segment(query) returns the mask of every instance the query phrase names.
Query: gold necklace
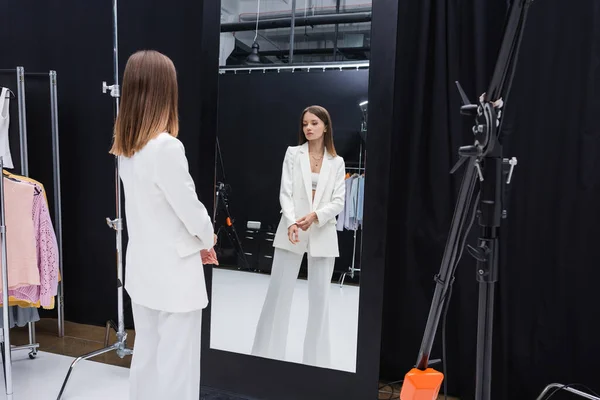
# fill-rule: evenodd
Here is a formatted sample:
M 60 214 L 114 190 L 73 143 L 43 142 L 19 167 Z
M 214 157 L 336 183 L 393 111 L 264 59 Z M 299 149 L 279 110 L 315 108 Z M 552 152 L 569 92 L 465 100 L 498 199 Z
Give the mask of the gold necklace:
M 315 161 L 315 167 L 318 167 L 319 163 L 319 162 L 323 160 L 323 155 L 321 158 L 317 158 L 312 155 L 311 156 Z

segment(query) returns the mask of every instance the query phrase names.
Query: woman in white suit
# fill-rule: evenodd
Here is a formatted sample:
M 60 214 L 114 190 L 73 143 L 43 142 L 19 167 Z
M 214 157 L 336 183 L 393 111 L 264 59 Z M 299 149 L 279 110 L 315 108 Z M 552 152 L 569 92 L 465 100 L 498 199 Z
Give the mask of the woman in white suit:
M 344 209 L 345 193 L 345 161 L 335 153 L 331 119 L 327 110 L 319 106 L 310 106 L 302 112 L 299 134 L 299 146 L 288 148 L 284 159 L 280 192 L 282 215 L 274 241 L 275 250 L 269 287 L 257 328 L 253 349 L 254 355 L 283 360 L 285 356 L 292 299 L 295 285 L 304 254 L 308 253 L 308 286 L 309 308 L 307 328 L 304 345 L 303 360 L 305 364 L 330 368 L 329 295 L 335 260 L 339 255 L 336 217 Z
M 178 139 L 178 91 L 175 67 L 168 57 L 153 51 L 142 51 L 131 56 L 124 71 L 121 107 L 115 126 L 112 154 L 119 156 L 120 176 L 124 186 L 126 219 L 129 238 L 127 249 L 125 287 L 131 297 L 136 336 L 134 352 L 130 372 L 130 400 L 161 400 L 166 399 L 199 400 L 201 326 L 202 310 L 208 303 L 200 251 L 214 247 L 215 238 L 212 223 L 205 207 L 198 199 L 193 181 L 189 173 L 184 147 Z

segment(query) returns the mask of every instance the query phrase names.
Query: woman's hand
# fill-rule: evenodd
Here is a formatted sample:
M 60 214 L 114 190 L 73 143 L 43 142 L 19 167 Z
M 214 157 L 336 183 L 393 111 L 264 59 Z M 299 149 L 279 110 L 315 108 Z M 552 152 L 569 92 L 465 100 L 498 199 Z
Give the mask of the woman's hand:
M 299 220 L 297 222 L 298 227 L 304 231 L 307 231 L 314 222 L 318 220 L 316 213 L 312 212 Z
M 218 241 L 218 237 L 215 233 L 214 235 L 214 245 L 216 245 Z
M 295 245 L 297 243 L 299 243 L 298 234 L 298 227 L 295 223 L 294 225 L 291 225 L 288 229 L 288 237 L 290 242 Z

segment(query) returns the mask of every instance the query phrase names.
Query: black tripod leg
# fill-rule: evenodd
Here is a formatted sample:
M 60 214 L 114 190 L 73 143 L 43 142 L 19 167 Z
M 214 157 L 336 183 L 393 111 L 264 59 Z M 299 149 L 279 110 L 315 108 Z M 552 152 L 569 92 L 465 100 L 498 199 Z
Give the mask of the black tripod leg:
M 444 306 L 447 292 L 455 271 L 455 262 L 458 256 L 459 250 L 460 234 L 467 219 L 467 215 L 470 207 L 470 201 L 474 191 L 476 178 L 475 167 L 475 159 L 473 158 L 468 162 L 459 192 L 458 199 L 456 207 L 439 274 L 436 278 L 437 283 L 432 302 L 428 318 L 424 335 L 418 357 L 416 367 L 421 370 L 427 369 L 430 354 Z
M 498 279 L 499 247 L 499 231 L 502 213 L 502 201 L 504 185 L 502 170 L 503 169 L 502 150 L 499 144 L 492 157 L 484 159 L 483 170 L 484 181 L 481 183 L 480 224 L 482 230 L 478 248 L 473 250 L 478 261 L 476 274 L 479 288 L 478 333 L 476 371 L 476 391 L 475 400 L 491 400 L 492 360 L 492 346 L 495 286 Z
M 492 361 L 492 338 L 493 326 L 495 283 L 480 283 L 479 294 L 478 340 L 477 341 L 477 353 L 482 356 L 477 358 L 476 375 L 476 394 L 475 398 L 479 400 L 491 400 L 491 383 Z

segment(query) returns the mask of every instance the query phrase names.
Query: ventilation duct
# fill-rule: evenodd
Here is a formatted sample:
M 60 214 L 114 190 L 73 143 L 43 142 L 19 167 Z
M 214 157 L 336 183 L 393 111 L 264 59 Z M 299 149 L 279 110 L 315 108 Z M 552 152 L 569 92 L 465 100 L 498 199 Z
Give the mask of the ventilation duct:
M 372 16 L 371 12 L 354 12 L 352 13 L 333 13 L 321 15 L 296 17 L 295 22 L 296 27 L 340 24 L 360 23 L 371 22 Z M 285 18 L 271 18 L 263 20 L 259 19 L 258 30 L 265 30 L 281 28 L 290 28 L 292 24 L 292 19 L 289 15 Z M 221 23 L 221 32 L 231 32 L 252 31 L 256 29 L 256 21 L 252 22 L 248 21 L 249 22 Z

